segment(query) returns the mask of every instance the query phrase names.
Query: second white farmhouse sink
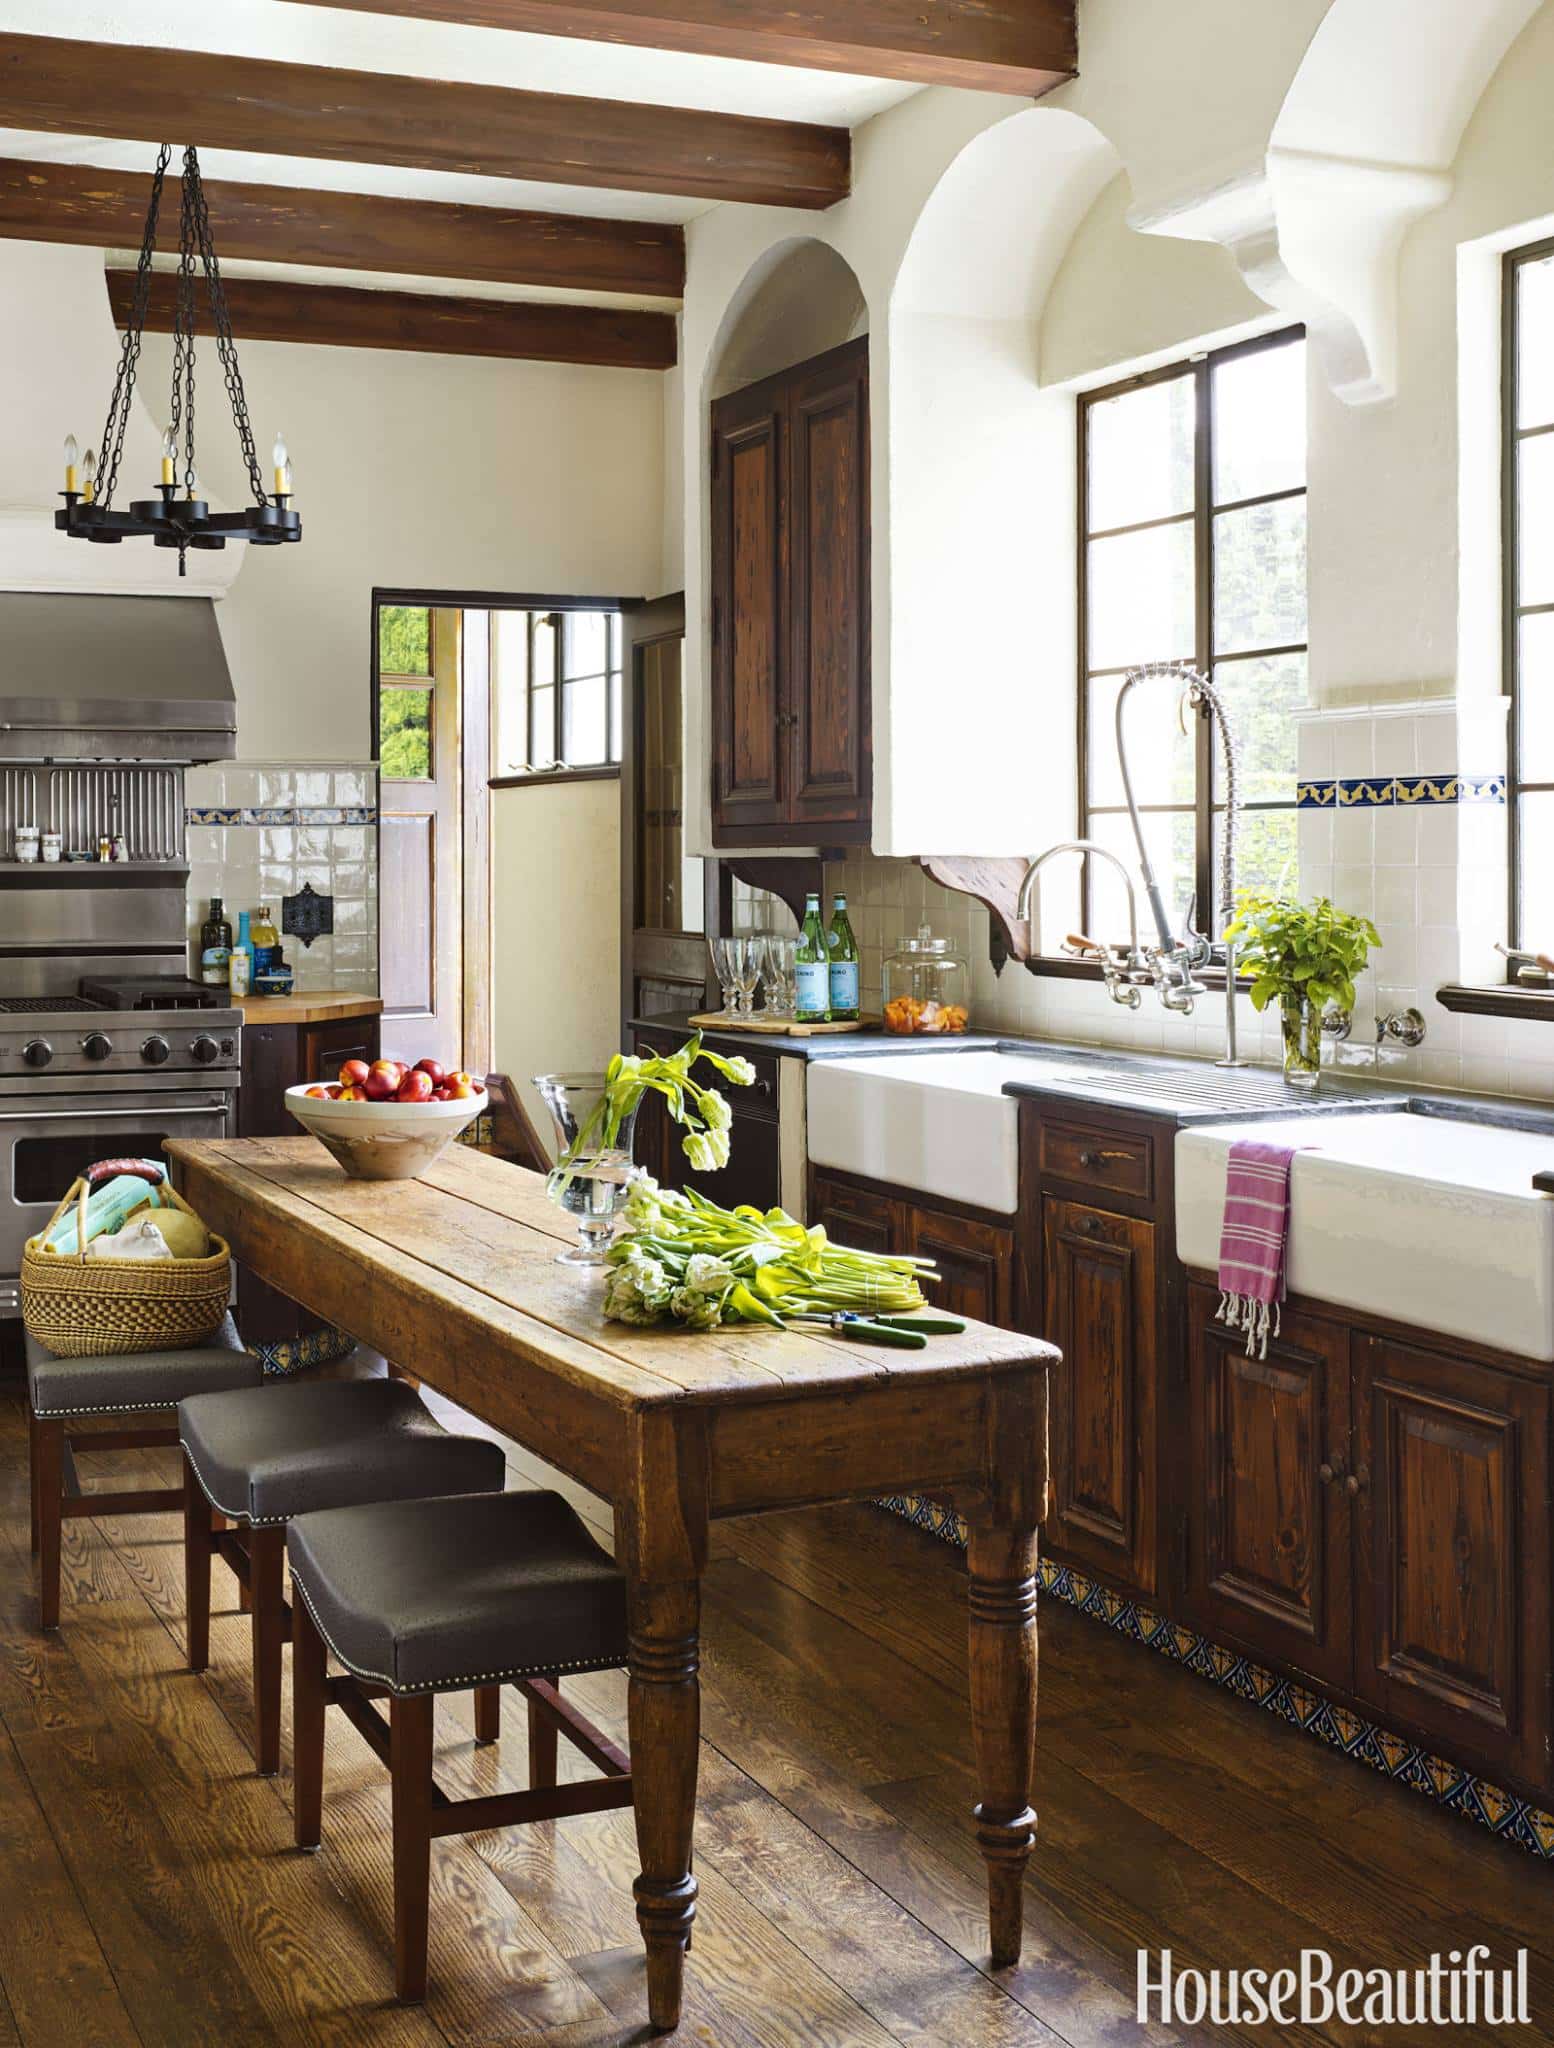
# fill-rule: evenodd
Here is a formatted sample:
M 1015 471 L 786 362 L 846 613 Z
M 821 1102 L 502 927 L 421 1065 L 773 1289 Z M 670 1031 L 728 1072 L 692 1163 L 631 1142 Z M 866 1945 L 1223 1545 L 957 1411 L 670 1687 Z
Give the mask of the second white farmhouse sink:
M 1010 1075 L 1030 1072 L 1030 1061 L 994 1051 L 942 1052 L 932 1051 L 815 1060 L 807 1075 L 808 1150 L 813 1163 L 1011 1215 L 1018 1200 L 1017 1101 L 1000 1093 Z
M 1554 1360 L 1554 1199 L 1532 1189 L 1532 1174 L 1554 1166 L 1554 1139 L 1523 1131 L 1411 1113 L 1378 1113 L 1219 1124 L 1179 1132 L 1176 1141 L 1176 1245 L 1183 1264 L 1213 1272 L 1217 1265 L 1229 1148 L 1240 1137 L 1301 1145 L 1292 1165 L 1287 1284 L 1293 1293 L 1486 1344 L 1532 1359 Z

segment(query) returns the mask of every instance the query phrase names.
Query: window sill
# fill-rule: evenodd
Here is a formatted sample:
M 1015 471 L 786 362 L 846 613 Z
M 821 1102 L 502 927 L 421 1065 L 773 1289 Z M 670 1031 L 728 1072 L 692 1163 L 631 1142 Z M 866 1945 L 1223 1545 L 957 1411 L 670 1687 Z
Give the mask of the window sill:
M 488 788 L 492 790 L 502 790 L 602 780 L 619 780 L 620 768 L 618 764 L 556 768 L 490 778 Z
M 1435 999 L 1446 1010 L 1463 1014 L 1496 1016 L 1534 1021 L 1554 1021 L 1554 988 L 1536 989 L 1509 985 L 1473 986 L 1451 984 L 1436 990 Z

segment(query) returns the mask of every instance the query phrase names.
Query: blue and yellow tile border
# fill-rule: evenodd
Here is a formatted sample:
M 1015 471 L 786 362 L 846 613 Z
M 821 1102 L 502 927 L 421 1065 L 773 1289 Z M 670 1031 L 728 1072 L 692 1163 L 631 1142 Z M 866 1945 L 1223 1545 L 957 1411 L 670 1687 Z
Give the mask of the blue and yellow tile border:
M 1507 799 L 1505 774 L 1475 775 L 1455 771 L 1444 774 L 1367 775 L 1363 776 L 1298 780 L 1296 790 L 1297 810 L 1368 809 L 1393 806 L 1413 808 L 1472 803 L 1503 805 Z
M 263 1374 L 268 1377 L 289 1377 L 301 1372 L 334 1363 L 350 1355 L 358 1347 L 355 1339 L 335 1326 L 321 1325 L 293 1338 L 250 1344 L 245 1348 L 260 1362 Z
M 1554 1815 L 1383 1728 L 1179 1624 L 1138 1602 L 1116 1593 L 1074 1568 L 1043 1558 L 1037 1567 L 1040 1593 L 1059 1600 L 1360 1762 L 1541 1858 L 1554 1859 Z M 957 1549 L 965 1546 L 965 1524 L 952 1508 L 925 1496 L 888 1496 L 876 1503 Z
M 378 813 L 376 806 L 304 805 L 224 806 L 191 806 L 186 809 L 185 820 L 187 826 L 253 826 L 257 827 L 370 825 L 377 823 Z

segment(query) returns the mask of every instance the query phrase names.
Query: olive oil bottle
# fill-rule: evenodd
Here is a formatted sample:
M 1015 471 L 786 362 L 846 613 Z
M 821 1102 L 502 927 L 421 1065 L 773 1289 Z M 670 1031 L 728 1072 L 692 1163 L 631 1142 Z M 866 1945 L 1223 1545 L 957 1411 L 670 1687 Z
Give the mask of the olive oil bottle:
M 830 964 L 828 938 L 821 917 L 818 892 L 809 892 L 796 956 L 795 975 L 795 1020 L 801 1022 L 824 1022 L 830 1014 Z
M 228 985 L 228 964 L 232 948 L 232 928 L 225 916 L 222 899 L 215 897 L 211 899 L 210 912 L 201 929 L 200 978 L 203 984 L 225 989 Z

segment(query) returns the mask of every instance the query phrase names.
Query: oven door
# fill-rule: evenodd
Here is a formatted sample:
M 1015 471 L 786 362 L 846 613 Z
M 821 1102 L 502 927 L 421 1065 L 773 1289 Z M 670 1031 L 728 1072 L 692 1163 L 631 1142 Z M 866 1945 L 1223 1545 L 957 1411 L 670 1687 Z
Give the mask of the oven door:
M 19 1275 L 25 1240 L 43 1229 L 71 1182 L 89 1165 L 108 1156 L 161 1157 L 165 1137 L 217 1138 L 235 1135 L 234 1096 L 224 1091 L 193 1089 L 124 1092 L 96 1091 L 0 1096 L 0 1319 L 20 1313 Z

